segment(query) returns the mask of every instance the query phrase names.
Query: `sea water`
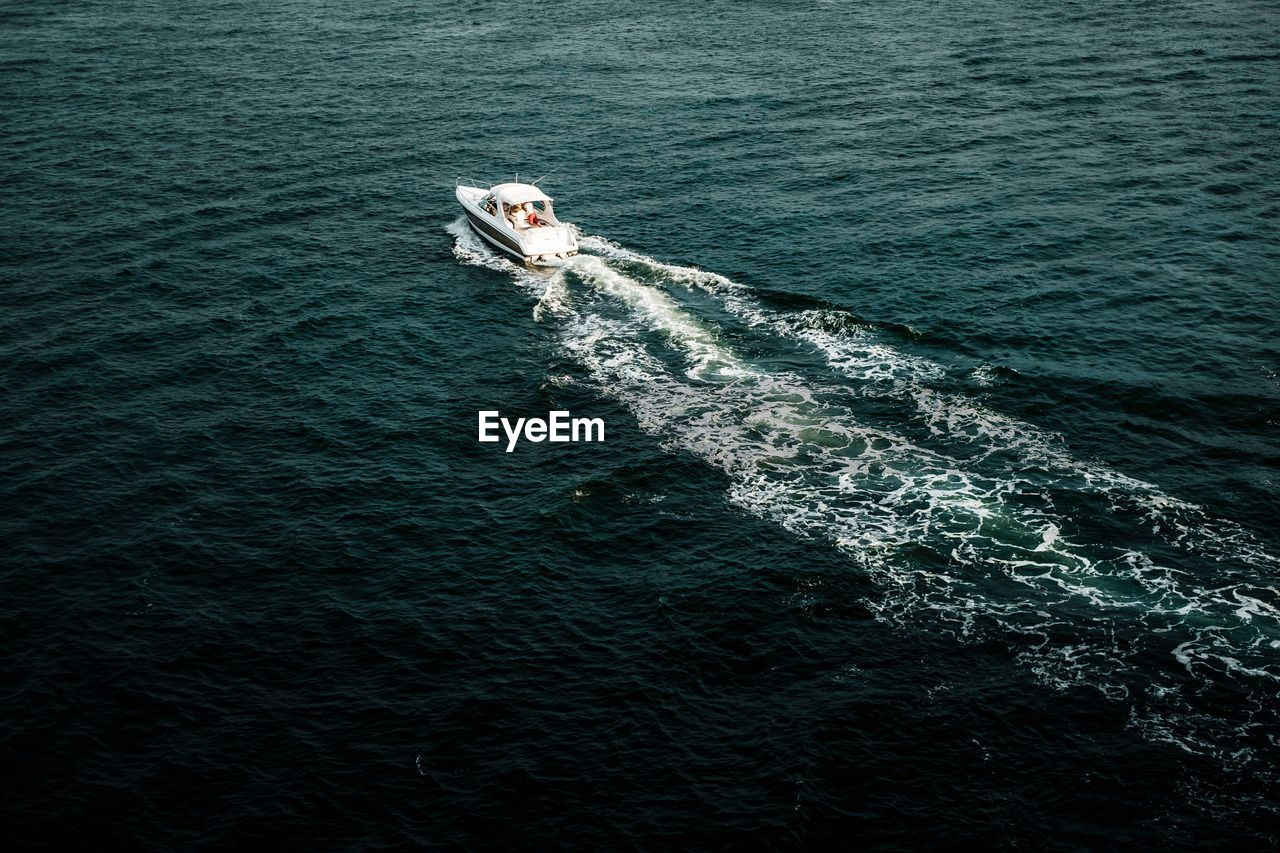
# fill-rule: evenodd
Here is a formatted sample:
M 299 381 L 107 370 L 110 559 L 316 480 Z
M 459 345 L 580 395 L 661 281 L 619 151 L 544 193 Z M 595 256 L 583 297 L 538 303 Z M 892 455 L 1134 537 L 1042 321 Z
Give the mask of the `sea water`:
M 565 3 L 10 4 L 1 17 L 3 180 L 3 557 L 8 827 L 16 840 L 181 848 L 281 839 L 305 846 L 950 846 L 1276 845 L 1280 737 L 1279 328 L 1277 8 L 1274 3 Z M 530 270 L 501 256 L 469 230 L 452 195 L 455 178 L 531 179 L 556 169 L 540 183 L 582 232 L 583 254 L 557 270 Z M 476 418 L 487 410 L 526 420 L 562 410 L 608 427 L 602 442 L 478 442 Z

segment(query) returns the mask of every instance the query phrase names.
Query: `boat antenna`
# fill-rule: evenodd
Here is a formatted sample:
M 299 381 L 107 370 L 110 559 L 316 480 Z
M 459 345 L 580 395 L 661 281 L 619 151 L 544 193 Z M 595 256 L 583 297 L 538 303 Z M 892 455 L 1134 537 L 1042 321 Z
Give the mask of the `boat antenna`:
M 549 172 L 540 177 L 536 180 L 532 182 L 532 185 L 535 186 L 542 180 L 558 171 L 558 166 Z

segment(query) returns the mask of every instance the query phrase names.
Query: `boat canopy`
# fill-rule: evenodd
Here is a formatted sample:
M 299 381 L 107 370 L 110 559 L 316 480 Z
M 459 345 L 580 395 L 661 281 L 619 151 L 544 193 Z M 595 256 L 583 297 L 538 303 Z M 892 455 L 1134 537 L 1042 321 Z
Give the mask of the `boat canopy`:
M 538 187 L 529 184 L 511 183 L 505 183 L 494 186 L 490 192 L 502 203 L 510 205 L 539 201 L 544 202 L 551 202 L 550 198 L 543 193 Z

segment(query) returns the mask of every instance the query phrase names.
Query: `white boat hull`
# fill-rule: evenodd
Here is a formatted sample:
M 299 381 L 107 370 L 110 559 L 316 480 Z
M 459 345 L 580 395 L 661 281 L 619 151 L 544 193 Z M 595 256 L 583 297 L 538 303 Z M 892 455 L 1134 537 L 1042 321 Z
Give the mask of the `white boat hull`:
M 579 251 L 574 227 L 564 223 L 514 229 L 504 216 L 491 214 L 479 205 L 488 194 L 487 190 L 466 186 L 458 186 L 456 194 L 471 227 L 482 239 L 501 251 L 523 262 L 536 266 L 559 266 Z

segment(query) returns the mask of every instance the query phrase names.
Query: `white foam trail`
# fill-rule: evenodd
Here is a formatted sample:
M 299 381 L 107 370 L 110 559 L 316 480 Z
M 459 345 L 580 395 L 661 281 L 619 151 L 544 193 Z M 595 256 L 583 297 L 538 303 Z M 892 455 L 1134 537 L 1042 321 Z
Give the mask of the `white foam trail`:
M 991 448 L 960 461 L 901 435 L 863 423 L 848 405 L 796 375 L 760 367 L 740 357 L 711 329 L 661 289 L 643 284 L 596 258 L 582 258 L 567 267 L 566 292 L 578 278 L 603 300 L 599 305 L 566 296 L 556 317 L 564 347 L 585 369 L 595 390 L 625 404 L 640 425 L 670 449 L 693 454 L 729 475 L 729 501 L 798 535 L 828 540 L 862 566 L 883 592 L 868 604 L 886 621 L 918 623 L 924 616 L 964 637 L 996 627 L 1018 641 L 1020 658 L 1045 682 L 1060 688 L 1088 685 L 1117 700 L 1145 698 L 1132 723 L 1147 736 L 1241 765 L 1259 761 L 1249 740 L 1183 690 L 1184 672 L 1202 686 L 1230 681 L 1249 696 L 1274 696 L 1280 681 L 1280 616 L 1275 589 L 1230 579 L 1208 586 L 1137 551 L 1076 542 L 1064 532 L 1077 526 L 1058 515 L 1042 484 L 1007 470 L 982 472 L 980 464 L 1005 441 L 1045 470 L 1054 489 L 1137 490 L 1157 509 L 1159 525 L 1169 524 L 1169 507 L 1185 506 L 1148 485 L 1103 468 L 1076 463 L 1057 437 L 926 386 L 942 368 L 874 341 L 858 350 L 845 337 L 830 341 L 787 333 L 793 318 L 770 314 L 742 287 L 702 271 L 676 267 L 671 278 L 709 277 L 723 305 L 750 323 L 814 344 L 843 376 L 857 376 L 925 406 L 929 433 L 945 439 L 958 433 Z M 584 238 L 587 249 L 633 261 L 641 257 L 598 238 Z M 655 331 L 681 356 L 683 367 L 674 371 L 653 349 Z M 501 262 L 536 299 L 543 296 L 521 267 Z M 1275 727 L 1276 718 L 1259 709 L 1254 725 Z M 1165 670 L 1151 664 L 1163 653 L 1172 665 Z M 1117 640 L 1118 628 L 1134 635 Z
M 645 317 L 654 328 L 664 333 L 693 359 L 694 363 L 689 370 L 690 377 L 705 379 L 744 376 L 749 372 L 741 360 L 720 346 L 714 335 L 703 325 L 680 307 L 668 296 L 657 289 L 644 286 L 610 268 L 601 259 L 591 256 L 577 256 L 565 267 L 574 270 L 605 293 L 618 298 Z
M 1085 602 L 1106 621 L 1119 617 L 1131 624 L 1148 626 L 1153 636 L 1188 628 L 1195 638 L 1179 646 L 1175 658 L 1204 679 L 1245 681 L 1250 692 L 1274 696 L 1280 673 L 1275 652 L 1280 646 L 1278 614 L 1236 578 L 1213 590 L 1186 583 L 1181 573 L 1132 550 L 1110 559 L 1091 560 L 1063 541 L 1059 524 L 1023 507 L 1023 522 L 1045 521 L 1041 542 L 1023 559 L 1007 536 L 995 549 L 987 537 L 989 507 L 1027 483 L 1021 475 L 1009 472 L 1003 480 L 992 484 L 969 478 L 964 489 L 978 523 L 966 532 L 937 522 L 946 515 L 940 505 L 912 508 L 899 503 L 887 520 L 856 512 L 833 516 L 832 506 L 848 507 L 824 488 L 748 475 L 735 479 L 730 496 L 734 502 L 801 534 L 821 530 L 865 565 L 891 590 L 878 605 L 882 616 L 895 620 L 930 611 L 966 636 L 983 619 L 1036 643 L 1021 655 L 1034 673 L 1055 687 L 1091 686 L 1116 699 L 1128 698 L 1150 674 L 1134 667 L 1138 651 L 1095 638 L 1063 643 L 1055 638 L 1079 634 L 1078 602 Z M 728 310 L 749 324 L 813 345 L 838 372 L 863 384 L 867 396 L 897 395 L 913 402 L 933 437 L 975 445 L 979 451 L 966 464 L 981 463 L 996 453 L 1050 472 L 1058 488 L 1101 493 L 1115 505 L 1135 507 L 1155 531 L 1174 544 L 1218 560 L 1232 560 L 1267 568 L 1277 561 L 1241 528 L 1207 516 L 1199 507 L 1163 494 L 1158 488 L 1102 465 L 1074 459 L 1061 437 L 929 386 L 946 375 L 940 365 L 901 352 L 875 339 L 870 329 L 851 327 L 847 317 L 812 311 L 788 316 L 768 311 L 743 287 L 713 273 L 663 264 L 596 237 L 583 245 L 606 256 L 638 263 L 716 295 Z M 1149 737 L 1173 740 L 1184 748 L 1240 766 L 1257 760 L 1253 748 L 1238 748 L 1242 729 L 1189 705 L 1167 673 L 1152 682 L 1166 700 L 1134 712 L 1133 725 Z M 953 568 L 925 571 L 906 568 L 888 555 L 912 541 L 928 541 L 939 534 L 956 542 L 949 555 Z M 1003 580 L 1028 587 L 1025 600 L 992 596 L 992 590 L 963 570 L 1000 567 Z M 904 484 L 901 495 L 936 495 L 926 477 Z M 857 498 L 859 491 L 843 478 L 836 494 Z
M 714 389 L 674 382 L 631 327 L 616 322 L 603 328 L 595 317 L 580 318 L 566 345 L 614 397 L 622 397 L 646 428 L 707 459 L 737 478 L 732 496 L 737 503 L 798 533 L 823 536 L 858 554 L 883 554 L 943 537 L 954 561 L 1000 565 L 1016 583 L 1082 597 L 1106 607 L 1141 606 L 1148 591 L 1139 574 L 1127 569 L 1098 584 L 1095 562 L 1061 538 L 1059 525 L 1045 511 L 1023 505 L 1012 509 L 1005 500 L 1018 484 L 976 474 L 953 460 L 901 436 L 858 422 L 847 408 L 819 401 L 800 378 L 743 366 L 742 360 L 708 339 L 706 331 L 666 296 L 615 271 L 600 270 L 598 261 L 586 267 L 586 275 L 639 313 L 648 327 L 675 338 L 693 362 L 687 375 L 699 379 L 709 362 L 735 365 L 736 380 Z
M 851 389 L 866 396 L 896 396 L 911 400 L 930 433 L 943 441 L 964 443 L 977 451 L 976 459 L 985 460 L 997 454 L 1015 460 L 1019 467 L 1041 467 L 1074 478 L 1071 488 L 1100 494 L 1113 503 L 1139 510 L 1155 533 L 1164 535 L 1174 544 L 1221 561 L 1234 560 L 1272 568 L 1280 567 L 1280 558 L 1271 554 L 1242 527 L 1210 516 L 1200 506 L 1165 494 L 1158 486 L 1119 472 L 1103 464 L 1075 458 L 1061 435 L 992 410 L 962 395 L 938 391 L 930 385 L 946 377 L 942 365 L 902 352 L 878 339 L 871 328 L 852 326 L 844 311 L 812 310 L 786 314 L 767 310 L 744 286 L 713 272 L 661 262 L 597 236 L 582 238 L 580 245 L 605 257 L 637 263 L 659 271 L 673 281 L 699 288 L 716 296 L 728 310 L 751 326 L 808 343 L 823 354 L 829 365 L 860 384 Z

